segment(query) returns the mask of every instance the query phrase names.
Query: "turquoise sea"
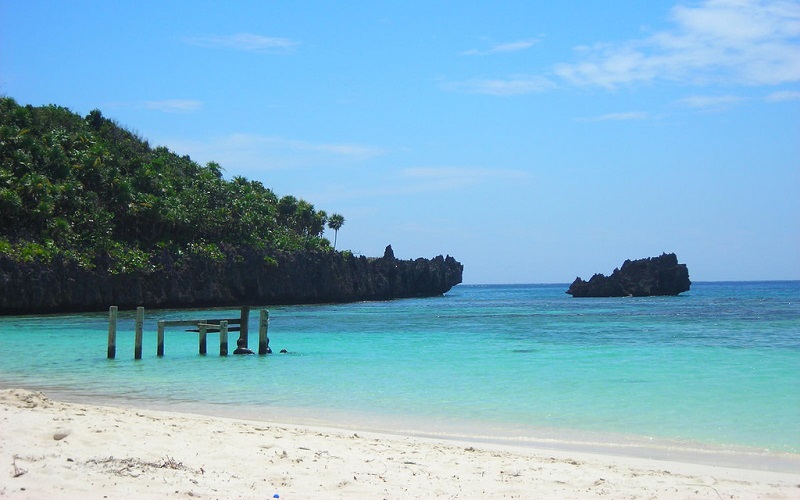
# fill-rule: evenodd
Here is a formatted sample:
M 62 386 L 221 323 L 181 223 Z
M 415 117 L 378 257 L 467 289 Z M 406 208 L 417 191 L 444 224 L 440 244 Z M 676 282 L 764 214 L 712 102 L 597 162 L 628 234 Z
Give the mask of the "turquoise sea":
M 754 450 L 796 455 L 800 452 L 800 282 L 695 282 L 690 291 L 676 297 L 576 299 L 564 294 L 568 285 L 535 285 L 457 286 L 443 297 L 362 303 L 270 307 L 269 339 L 275 355 L 218 357 L 218 335 L 209 334 L 207 357 L 198 355 L 198 334 L 168 328 L 164 358 L 156 357 L 156 320 L 238 316 L 238 310 L 146 310 L 143 360 L 133 360 L 134 311 L 120 311 L 116 360 L 106 360 L 108 313 L 0 317 L 0 386 L 38 390 L 70 400 L 164 408 L 236 416 L 448 436 L 563 442 L 668 443 L 672 446 Z M 249 346 L 257 348 L 258 308 L 252 308 Z

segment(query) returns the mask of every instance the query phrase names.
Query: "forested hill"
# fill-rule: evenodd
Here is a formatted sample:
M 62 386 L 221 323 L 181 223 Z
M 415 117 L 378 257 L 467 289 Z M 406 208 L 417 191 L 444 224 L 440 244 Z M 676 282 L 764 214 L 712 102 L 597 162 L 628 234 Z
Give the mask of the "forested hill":
M 318 290 L 296 290 L 283 297 L 274 290 L 308 282 L 305 272 L 326 273 L 320 269 L 305 269 L 296 263 L 307 262 L 330 267 L 334 261 L 358 260 L 347 252 L 335 252 L 324 233 L 326 228 L 337 230 L 345 222 L 342 216 L 316 209 L 312 204 L 289 195 L 279 198 L 261 183 L 240 177 L 224 180 L 221 166 L 212 162 L 203 166 L 164 147 L 151 147 L 146 141 L 94 110 L 84 117 L 58 106 L 21 106 L 12 98 L 1 98 L 0 103 L 0 286 L 0 312 L 99 309 L 114 301 L 155 305 L 223 305 L 234 302 L 353 300 L 394 297 L 392 290 L 360 290 L 368 296 L 360 297 L 356 286 L 350 296 Z M 189 291 L 200 276 L 222 282 L 239 273 L 242 265 L 257 273 L 267 270 L 289 283 L 259 283 L 265 295 L 249 290 L 221 290 L 218 295 Z M 442 293 L 461 280 L 460 264 L 444 273 L 451 277 L 435 287 L 418 287 L 412 282 L 392 285 L 412 296 Z M 80 285 L 71 285 L 77 278 L 111 290 L 120 282 L 126 286 L 93 299 L 78 297 Z M 142 293 L 119 297 L 133 283 Z M 173 292 L 169 291 L 176 281 L 187 285 Z M 374 281 L 375 276 L 362 276 L 359 282 Z M 41 291 L 46 284 L 59 290 Z M 359 273 L 372 272 L 362 265 Z M 156 279 L 168 282 L 155 286 Z M 49 298 L 33 299 L 43 293 Z
M 5 97 L 0 103 L 0 203 L 2 251 L 23 257 L 62 254 L 81 261 L 103 251 L 112 256 L 116 270 L 145 266 L 146 254 L 162 249 L 216 255 L 219 244 L 250 245 L 271 250 L 327 249 L 330 243 L 322 237 L 328 215 L 307 202 L 291 196 L 278 197 L 259 182 L 236 177 L 229 181 L 223 179 L 221 166 L 213 162 L 202 167 L 187 156 L 180 156 L 163 147 L 152 147 L 144 140 L 108 119 L 97 109 L 84 118 L 58 106 L 35 107 L 19 105 Z

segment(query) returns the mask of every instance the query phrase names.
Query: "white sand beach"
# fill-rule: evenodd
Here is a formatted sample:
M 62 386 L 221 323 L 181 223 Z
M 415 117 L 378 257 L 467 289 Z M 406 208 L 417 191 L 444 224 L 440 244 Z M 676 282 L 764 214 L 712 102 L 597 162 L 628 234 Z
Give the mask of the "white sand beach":
M 601 496 L 609 498 L 800 498 L 800 471 L 778 472 L 548 449 L 443 440 L 136 409 L 58 402 L 39 392 L 11 389 L 0 391 L 0 496 L 11 498 L 221 498 L 262 499 L 357 498 L 585 498 Z

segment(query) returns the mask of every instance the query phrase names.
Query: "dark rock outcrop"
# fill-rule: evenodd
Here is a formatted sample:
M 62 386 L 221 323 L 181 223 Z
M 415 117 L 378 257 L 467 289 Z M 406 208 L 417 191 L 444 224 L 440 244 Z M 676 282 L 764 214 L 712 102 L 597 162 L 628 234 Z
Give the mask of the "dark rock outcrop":
M 249 248 L 228 252 L 228 260 L 220 261 L 198 257 L 176 256 L 165 252 L 158 260 L 155 271 L 123 274 L 110 274 L 108 259 L 98 259 L 93 270 L 78 266 L 75 262 L 56 259 L 50 263 L 19 263 L 0 255 L 0 314 L 93 311 L 106 310 L 110 304 L 129 309 L 139 305 L 155 308 L 172 308 L 341 302 L 435 296 L 445 293 L 462 280 L 463 265 L 450 256 L 430 259 L 398 260 L 389 245 L 382 258 L 357 257 L 348 253 L 326 252 L 301 252 L 281 254 L 266 260 L 264 252 Z
M 602 274 L 596 274 L 587 282 L 578 277 L 571 285 L 566 293 L 570 294 L 574 297 L 595 297 L 654 296 L 677 295 L 690 289 L 690 283 L 687 265 L 678 263 L 677 257 L 674 253 L 666 254 L 657 257 L 634 260 L 626 260 L 620 268 L 614 270 L 611 276 L 607 277 Z

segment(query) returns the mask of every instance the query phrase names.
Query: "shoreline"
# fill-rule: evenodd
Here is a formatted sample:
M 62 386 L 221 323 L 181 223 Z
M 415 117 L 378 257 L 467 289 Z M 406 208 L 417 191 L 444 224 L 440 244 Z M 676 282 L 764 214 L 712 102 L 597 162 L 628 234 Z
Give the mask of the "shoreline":
M 677 462 L 773 472 L 800 472 L 800 454 L 739 445 L 709 443 L 574 429 L 513 426 L 491 422 L 469 422 L 453 419 L 431 419 L 420 417 L 378 415 L 332 410 L 249 407 L 207 404 L 190 402 L 165 404 L 160 402 L 139 406 L 136 401 L 127 400 L 121 405 L 111 403 L 107 405 L 172 412 L 181 414 L 258 422 L 267 422 L 302 427 L 328 429 L 344 432 L 366 432 L 389 436 L 429 439 L 460 444 L 467 443 L 480 445 L 576 453 L 658 461 Z
M 45 394 L 21 389 L 0 389 L 0 458 L 8 469 L 0 478 L 0 494 L 15 498 L 70 497 L 102 498 L 134 495 L 148 497 L 269 498 L 276 494 L 283 498 L 355 498 L 472 497 L 480 495 L 530 497 L 557 496 L 579 498 L 608 494 L 614 497 L 681 497 L 792 498 L 800 491 L 800 466 L 791 471 L 772 471 L 698 463 L 690 457 L 647 458 L 615 453 L 614 449 L 572 449 L 549 441 L 505 442 L 473 436 L 432 436 L 369 430 L 362 427 L 342 428 L 183 412 L 156 410 L 124 405 L 100 405 L 49 399 Z M 786 456 L 788 466 L 800 464 L 800 457 Z
M 800 453 L 772 450 L 761 447 L 725 443 L 717 444 L 699 441 L 578 429 L 537 427 L 482 421 L 466 421 L 461 419 L 400 415 L 382 415 L 333 409 L 276 407 L 246 404 L 212 403 L 189 400 L 181 401 L 111 395 L 100 396 L 47 386 L 25 389 L 43 393 L 52 399 L 66 403 L 97 406 L 147 410 L 205 417 L 210 417 L 350 431 L 367 432 L 386 435 L 523 448 L 594 454 L 665 461 L 672 461 L 775 472 L 800 472 Z M 21 386 L 0 382 L 0 391 Z

